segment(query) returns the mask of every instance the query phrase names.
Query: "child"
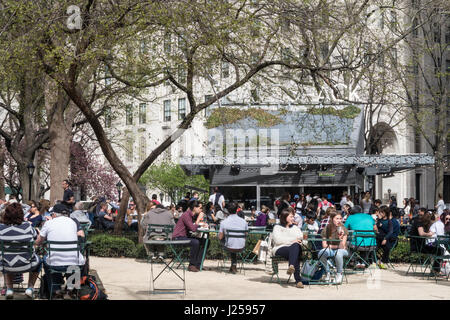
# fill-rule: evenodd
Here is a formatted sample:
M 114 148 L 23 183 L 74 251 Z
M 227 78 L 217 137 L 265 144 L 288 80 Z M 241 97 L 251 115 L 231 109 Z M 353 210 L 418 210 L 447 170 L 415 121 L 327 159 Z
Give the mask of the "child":
M 305 222 L 302 229 L 304 231 L 312 232 L 313 233 L 317 233 L 319 230 L 319 226 L 316 220 L 316 216 L 313 212 L 309 211 L 311 212 L 307 212 L 305 218 Z

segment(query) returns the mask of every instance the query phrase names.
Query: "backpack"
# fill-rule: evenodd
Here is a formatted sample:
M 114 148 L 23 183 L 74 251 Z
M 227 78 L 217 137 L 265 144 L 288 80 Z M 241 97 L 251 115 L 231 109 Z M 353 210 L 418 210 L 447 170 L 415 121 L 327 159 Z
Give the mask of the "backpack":
M 108 296 L 103 292 L 99 289 L 96 283 L 96 278 L 93 276 L 83 276 L 80 281 L 79 298 L 81 300 L 107 300 Z
M 221 206 L 221 204 L 219 204 L 219 200 L 222 195 L 221 193 L 216 193 L 216 196 L 214 202 L 214 206 L 218 205 Z

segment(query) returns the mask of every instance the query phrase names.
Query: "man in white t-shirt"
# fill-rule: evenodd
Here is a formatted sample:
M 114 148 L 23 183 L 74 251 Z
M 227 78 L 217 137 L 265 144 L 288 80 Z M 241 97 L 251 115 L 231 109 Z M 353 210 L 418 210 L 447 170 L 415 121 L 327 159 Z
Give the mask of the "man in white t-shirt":
M 216 187 L 214 188 L 214 192 L 209 198 L 209 202 L 211 202 L 215 205 L 217 204 L 221 207 L 222 211 L 225 206 L 225 201 L 224 197 L 219 191 L 218 187 Z
M 77 221 L 68 217 L 69 213 L 65 205 L 58 204 L 53 207 L 51 220 L 46 221 L 39 234 L 36 245 L 39 245 L 46 241 L 78 241 L 79 236 L 84 238 L 84 232 Z M 51 276 L 49 271 L 50 267 L 54 270 L 59 271 L 66 271 L 71 266 L 78 266 L 81 275 L 85 261 L 82 253 L 76 250 L 72 251 L 52 251 L 51 248 L 72 248 L 76 249 L 78 245 L 72 244 L 65 245 L 57 244 L 59 245 L 52 244 L 50 248 L 49 254 L 44 257 L 44 269 L 46 274 L 52 277 L 53 287 L 53 292 L 56 292 L 60 290 L 60 283 L 62 283 L 62 275 L 57 273 L 52 273 Z M 51 284 L 49 280 L 49 291 Z

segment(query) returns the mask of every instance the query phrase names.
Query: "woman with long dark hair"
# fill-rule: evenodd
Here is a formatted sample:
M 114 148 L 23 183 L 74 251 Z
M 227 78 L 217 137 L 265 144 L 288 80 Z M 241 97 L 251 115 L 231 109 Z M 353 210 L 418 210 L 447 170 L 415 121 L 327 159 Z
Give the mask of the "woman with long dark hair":
M 343 261 L 344 256 L 348 256 L 347 243 L 348 231 L 342 223 L 342 214 L 331 210 L 329 218 L 330 221 L 326 228 L 321 232 L 322 242 L 322 249 L 319 253 L 319 257 L 326 271 L 325 281 L 330 281 L 330 269 L 327 260 L 330 257 L 334 257 L 336 266 L 336 283 L 342 283 Z M 325 241 L 325 239 L 332 240 L 337 240 L 335 241 Z
M 376 237 L 377 243 L 377 247 L 383 249 L 383 254 L 379 266 L 382 270 L 387 268 L 384 264 L 389 262 L 389 257 L 390 251 L 393 246 L 397 240 L 399 231 L 399 226 L 397 222 L 392 219 L 392 213 L 389 207 L 383 205 L 378 211 L 378 217 L 376 225 L 377 227 L 377 233 Z
M 272 253 L 274 255 L 283 257 L 289 260 L 289 267 L 287 272 L 289 275 L 294 274 L 297 288 L 304 288 L 300 275 L 300 259 L 302 251 L 301 244 L 303 240 L 303 236 L 302 232 L 294 223 L 294 215 L 287 208 L 280 213 L 280 224 L 274 227 L 272 235 L 273 248 Z

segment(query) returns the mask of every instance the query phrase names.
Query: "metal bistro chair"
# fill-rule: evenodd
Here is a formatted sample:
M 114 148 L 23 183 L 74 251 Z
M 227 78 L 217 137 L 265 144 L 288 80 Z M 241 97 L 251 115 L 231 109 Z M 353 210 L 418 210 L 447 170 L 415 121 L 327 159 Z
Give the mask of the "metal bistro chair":
M 433 257 L 437 255 L 437 247 L 430 247 L 430 249 L 426 247 L 426 241 L 431 237 L 415 236 L 407 234 L 406 237 L 409 243 L 409 253 L 410 263 L 406 273 L 408 276 L 410 269 L 412 272 L 410 273 L 419 273 L 424 277 L 427 270 L 429 266 L 432 271 L 432 261 Z M 418 267 L 420 267 L 420 272 L 416 272 Z
M 432 258 L 433 261 L 442 261 L 447 260 L 447 264 L 450 259 L 450 255 L 446 253 L 450 252 L 450 235 L 445 235 L 443 236 L 437 236 L 435 244 L 436 245 L 436 249 L 435 254 Z M 443 277 L 448 281 L 450 276 L 450 272 L 449 274 L 444 274 Z M 433 273 L 436 282 L 438 281 L 438 277 L 436 273 Z M 439 252 L 439 248 L 443 248 L 441 249 L 445 251 L 441 255 Z M 429 274 L 428 279 L 431 278 Z
M 248 231 L 249 229 L 249 236 L 252 235 L 260 235 L 262 240 L 263 240 L 265 235 L 266 237 L 268 233 L 266 230 L 266 226 L 249 226 Z M 253 253 L 253 249 L 252 248 L 248 248 L 246 247 L 244 259 L 244 263 L 253 263 L 257 257 L 257 255 Z
M 147 227 L 146 238 L 150 240 L 171 240 L 169 236 L 173 233 L 174 225 L 169 225 L 149 224 Z M 178 263 L 177 268 L 181 266 L 185 263 L 185 259 L 183 258 L 183 254 L 187 251 L 186 247 L 182 246 L 180 247 L 176 245 L 167 244 L 163 247 L 168 247 L 171 253 L 175 257 L 172 261 L 172 267 Z M 165 252 L 157 252 L 158 255 L 164 256 Z M 150 252 L 146 246 L 147 253 L 150 254 Z
M 1 261 L 0 265 L 3 273 L 11 273 L 17 276 L 14 278 L 19 278 L 19 275 L 22 280 L 20 282 L 13 280 L 13 285 L 17 284 L 19 288 L 14 288 L 24 291 L 22 283 L 23 279 L 23 273 L 10 272 L 4 267 L 6 266 L 19 255 L 21 255 L 29 257 L 26 262 L 28 262 L 29 268 L 25 268 L 23 272 L 28 272 L 28 270 L 32 268 L 33 254 L 33 249 L 34 241 L 10 241 L 2 240 L 0 243 L 1 257 Z
M 376 234 L 374 230 L 354 230 L 349 236 L 350 239 L 348 249 L 349 247 L 350 252 L 349 256 L 344 264 L 344 270 L 347 269 L 350 262 L 355 262 L 356 258 L 357 259 L 361 260 L 367 267 L 371 264 L 361 256 L 361 252 L 367 252 L 367 260 L 372 253 L 374 261 L 376 265 L 378 264 L 377 255 Z M 354 273 L 358 271 L 350 272 L 346 271 L 347 274 Z M 365 273 L 365 267 L 362 272 Z M 368 241 L 369 245 L 366 244 Z M 371 273 L 370 268 L 369 271 Z
M 86 244 L 84 240 L 70 241 L 49 241 L 45 241 L 47 255 L 48 253 L 47 260 L 52 258 L 51 257 L 52 252 L 77 252 L 77 261 L 79 258 L 79 256 L 85 249 Z M 49 265 L 48 264 L 49 275 L 48 279 L 50 288 L 49 295 L 49 300 L 52 300 L 53 294 L 53 289 L 54 285 L 64 285 L 64 276 L 72 275 L 76 273 L 76 272 L 80 272 L 80 279 L 82 276 L 82 270 L 85 265 L 72 265 L 68 267 L 65 271 L 60 271 Z M 53 279 L 52 275 L 59 274 L 62 276 L 63 282 L 61 283 L 53 283 Z
M 335 239 L 323 239 L 320 234 L 308 234 L 308 240 L 309 250 L 311 254 L 313 262 L 319 262 L 319 267 L 323 269 L 323 275 L 325 272 L 326 267 L 323 263 L 321 259 L 322 255 L 325 254 L 325 250 L 321 255 L 320 252 L 322 249 L 322 240 L 328 243 L 330 242 L 333 244 L 339 244 L 341 240 Z M 322 280 L 322 276 L 317 279 L 308 279 L 308 285 L 336 285 L 336 289 L 340 285 L 331 279 L 336 278 L 336 269 L 334 257 L 331 256 L 327 258 L 327 264 L 329 268 L 330 272 L 330 281 L 326 281 Z M 348 283 L 344 267 L 343 277 L 345 278 L 346 283 Z M 327 247 L 331 244 L 328 244 L 327 246 Z
M 147 228 L 147 233 L 149 240 L 143 241 L 151 264 L 151 288 L 150 293 L 156 294 L 157 293 L 176 293 L 181 292 L 186 294 L 185 273 L 186 269 L 183 263 L 179 263 L 182 267 L 182 274 L 178 273 L 173 267 L 176 263 L 177 259 L 181 259 L 179 255 L 183 250 L 177 252 L 176 247 L 181 247 L 182 249 L 190 245 L 190 240 L 170 240 L 169 235 L 173 230 L 173 225 L 160 225 L 150 224 Z M 183 288 L 156 288 L 155 283 L 166 270 L 168 273 L 172 272 L 177 278 L 181 280 L 183 284 Z M 172 259 L 168 262 L 166 262 L 161 250 L 166 247 L 169 247 L 173 254 Z M 162 264 L 164 267 L 155 277 L 154 264 Z
M 222 247 L 223 263 L 221 270 L 225 268 L 225 264 L 226 258 L 225 251 L 236 253 L 238 258 L 238 264 L 239 262 L 239 257 L 240 259 L 240 271 L 244 271 L 245 248 L 247 237 L 247 236 L 249 232 L 248 230 L 229 230 L 225 229 L 225 234 L 224 243 Z M 229 241 L 229 239 L 244 239 L 244 247 L 240 249 L 231 249 L 227 247 L 227 245 Z M 220 259 L 219 262 L 220 264 Z M 244 273 L 245 275 L 245 270 Z

